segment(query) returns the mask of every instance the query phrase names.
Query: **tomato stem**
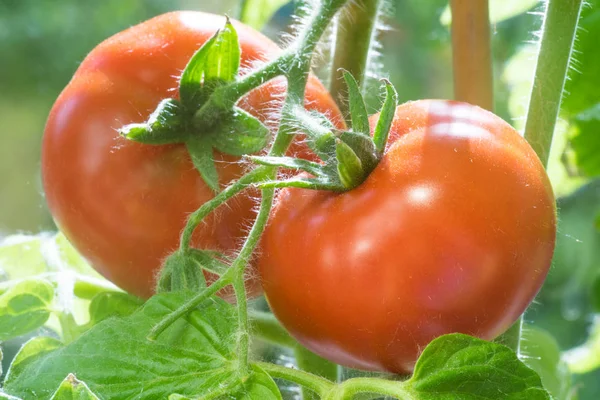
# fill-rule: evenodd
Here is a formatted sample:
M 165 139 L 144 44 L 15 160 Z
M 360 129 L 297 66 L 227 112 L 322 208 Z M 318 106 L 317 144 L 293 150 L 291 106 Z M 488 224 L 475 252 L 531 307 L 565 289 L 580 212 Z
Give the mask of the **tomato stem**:
M 464 0 L 451 0 L 452 24 L 451 23 L 452 41 L 454 88 L 454 95 L 456 100 L 463 101 L 479 106 L 493 112 L 493 81 L 490 39 L 489 7 L 487 0 L 476 1 Z
M 299 384 L 311 390 L 322 398 L 325 395 L 334 387 L 334 383 L 326 379 L 310 373 L 270 363 L 258 362 L 256 364 L 272 377 L 281 379 Z
M 546 166 L 547 164 L 555 126 L 558 115 L 566 77 L 576 35 L 577 24 L 583 2 L 582 0 L 548 0 L 544 20 L 543 33 L 530 100 L 525 129 L 525 137 L 536 152 L 542 163 Z
M 152 329 L 147 337 L 150 340 L 156 340 L 160 334 L 180 318 L 188 314 L 200 304 L 226 286 L 231 284 L 235 276 L 235 270 L 230 268 L 229 270 L 216 281 L 173 312 L 169 314 L 156 325 Z
M 269 167 L 258 167 L 243 176 L 228 187 L 219 193 L 212 199 L 205 203 L 193 213 L 189 217 L 180 239 L 180 248 L 183 252 L 187 252 L 190 247 L 191 238 L 194 231 L 204 218 L 221 205 L 248 187 L 250 184 L 261 181 L 267 172 L 270 171 Z
M 339 369 L 338 365 L 319 356 L 313 353 L 304 347 L 298 344 L 295 349 L 294 353 L 298 367 L 301 369 L 332 381 L 337 381 L 339 374 Z M 313 391 L 303 387 L 302 390 L 302 396 L 303 400 L 314 400 L 319 399 Z
M 343 70 L 347 70 L 353 75 L 364 95 L 366 83 L 366 76 L 369 60 L 369 56 L 376 31 L 377 16 L 383 4 L 383 0 L 356 0 L 347 4 L 338 17 L 334 48 L 333 64 L 331 68 L 330 93 L 337 103 L 343 115 L 347 117 L 347 122 L 350 123 L 349 106 L 346 96 L 348 91 L 343 78 Z
M 352 378 L 332 388 L 323 398 L 323 400 L 340 400 L 353 398 L 357 395 L 363 393 L 375 393 L 399 399 L 413 399 L 417 397 L 404 387 L 403 382 L 399 382 L 376 378 Z

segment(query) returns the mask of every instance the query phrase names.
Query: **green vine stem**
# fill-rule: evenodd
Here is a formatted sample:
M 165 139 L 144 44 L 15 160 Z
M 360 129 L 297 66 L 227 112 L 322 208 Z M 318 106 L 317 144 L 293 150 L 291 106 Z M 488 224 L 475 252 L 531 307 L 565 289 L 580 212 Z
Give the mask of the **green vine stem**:
M 545 16 L 541 46 L 538 58 L 525 128 L 525 137 L 536 152 L 543 164 L 547 165 L 549 154 L 566 78 L 573 48 L 580 13 L 583 2 L 582 0 L 548 0 Z
M 299 384 L 311 390 L 321 398 L 331 391 L 334 386 L 334 383 L 326 379 L 310 373 L 270 363 L 258 362 L 256 364 L 271 376 L 277 378 L 285 380 Z
M 297 345 L 294 350 L 294 353 L 298 367 L 303 370 L 308 371 L 314 374 L 334 382 L 338 381 L 339 371 L 339 366 L 313 353 L 301 345 Z M 307 390 L 302 386 L 302 396 L 303 400 L 317 400 L 318 398 L 313 391 Z
M 330 93 L 336 101 L 343 115 L 347 117 L 349 122 L 349 112 L 348 103 L 346 98 L 347 88 L 343 78 L 343 69 L 349 71 L 356 79 L 363 94 L 365 89 L 365 76 L 368 65 L 370 49 L 376 29 L 377 16 L 384 0 L 355 0 L 347 4 L 339 15 L 338 20 L 330 84 Z
M 493 112 L 493 83 L 490 38 L 489 8 L 487 0 L 474 1 L 468 0 L 451 0 L 452 24 L 451 23 L 454 88 L 454 99 L 477 105 Z
M 228 112 L 243 95 L 267 81 L 279 75 L 285 75 L 288 83 L 286 100 L 282 108 L 281 123 L 268 155 L 279 156 L 284 155 L 293 138 L 296 128 L 293 119 L 295 109 L 304 106 L 305 89 L 309 74 L 312 58 L 316 45 L 331 20 L 347 0 L 324 0 L 309 14 L 307 23 L 299 34 L 295 45 L 290 46 L 287 51 L 275 60 L 232 84 L 218 88 L 201 109 L 196 112 L 195 118 L 206 123 L 217 120 L 224 112 Z M 274 188 L 262 189 L 260 209 L 251 229 L 238 255 L 227 272 L 211 285 L 179 308 L 167 316 L 152 329 L 148 337 L 154 339 L 175 321 L 188 313 L 203 301 L 227 285 L 233 284 L 236 295 L 238 311 L 238 366 L 240 374 L 245 375 L 249 372 L 248 353 L 249 330 L 246 291 L 243 282 L 244 272 L 256 247 L 265 227 L 272 207 L 274 196 Z M 264 166 L 257 168 L 240 179 L 193 213 L 185 227 L 181 240 L 181 249 L 188 249 L 193 231 L 206 215 L 251 184 L 263 178 L 272 180 L 276 178 L 277 167 Z M 303 4 L 302 10 L 312 10 L 307 4 Z
M 549 0 L 547 6 L 544 19 L 543 33 L 528 111 L 524 136 L 535 151 L 543 165 L 547 166 L 554 131 L 560 108 L 560 104 L 576 34 L 577 25 L 583 1 L 579 0 Z M 523 321 L 521 316 L 510 329 L 495 340 L 510 347 L 519 354 L 521 331 Z
M 180 249 L 185 252 L 189 249 L 192 235 L 194 231 L 205 217 L 221 205 L 248 187 L 250 184 L 258 182 L 268 175 L 269 169 L 264 167 L 258 167 L 245 175 L 228 187 L 219 193 L 212 199 L 205 203 L 191 215 L 188 219 L 180 240 Z

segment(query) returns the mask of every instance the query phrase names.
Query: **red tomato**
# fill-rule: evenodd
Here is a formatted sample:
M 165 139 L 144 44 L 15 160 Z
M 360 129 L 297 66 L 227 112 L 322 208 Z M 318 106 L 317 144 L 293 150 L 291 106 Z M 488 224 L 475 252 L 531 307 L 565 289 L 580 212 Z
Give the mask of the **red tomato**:
M 552 188 L 542 165 L 529 145 L 513 128 L 492 113 L 465 103 L 424 99 L 397 107 L 388 146 L 382 160 L 362 185 L 346 193 L 292 189 L 281 190 L 262 241 L 262 256 L 258 264 L 264 290 L 273 312 L 296 339 L 312 351 L 334 362 L 354 368 L 405 373 L 411 371 L 420 352 L 433 338 L 457 331 L 490 340 L 504 332 L 524 311 L 539 290 L 549 269 L 555 243 L 556 213 Z M 370 123 L 373 128 L 378 116 L 373 116 Z
M 120 287 L 141 297 L 150 297 L 154 288 L 154 279 L 162 260 L 178 246 L 179 236 L 188 215 L 214 196 L 195 169 L 183 145 L 153 146 L 130 142 L 118 136 L 117 129 L 126 124 L 145 121 L 162 98 L 177 96 L 178 78 L 193 53 L 225 23 L 224 17 L 197 12 L 173 12 L 157 17 L 119 33 L 100 44 L 87 56 L 52 108 L 44 133 L 42 156 L 43 183 L 48 204 L 57 224 L 77 249 L 101 273 Z M 242 194 L 217 210 L 196 231 L 191 242 L 195 247 L 229 252 L 239 247 L 254 216 L 252 194 Z M 241 65 L 246 70 L 257 62 L 274 58 L 281 51 L 273 42 L 258 32 L 238 22 L 234 22 L 239 36 L 242 56 Z M 242 99 L 240 106 L 265 121 L 277 109 L 285 91 L 284 79 L 279 79 L 268 83 Z M 306 95 L 307 107 L 329 114 L 334 118 L 341 118 L 335 103 L 317 79 L 311 76 Z M 245 169 L 235 158 L 215 152 L 220 180 L 223 185 L 239 177 Z M 255 293 L 260 288 L 256 281 L 252 288 Z

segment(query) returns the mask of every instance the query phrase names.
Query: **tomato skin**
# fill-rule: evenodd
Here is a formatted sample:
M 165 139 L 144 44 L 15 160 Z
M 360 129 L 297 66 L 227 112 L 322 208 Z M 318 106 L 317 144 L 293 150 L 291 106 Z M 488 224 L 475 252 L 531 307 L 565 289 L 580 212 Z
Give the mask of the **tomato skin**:
M 490 339 L 504 332 L 524 311 L 539 290 L 550 266 L 555 242 L 556 224 L 555 201 L 550 183 L 542 165 L 530 146 L 513 128 L 493 114 L 465 103 L 437 100 L 422 100 L 401 105 L 397 108 L 386 152 L 381 162 L 362 185 L 345 193 L 286 188 L 279 192 L 271 219 L 262 239 L 261 257 L 258 266 L 265 294 L 275 315 L 296 339 L 310 350 L 332 361 L 353 368 L 406 373 L 411 371 L 420 351 L 434 338 L 446 333 L 459 332 Z M 373 129 L 378 116 L 373 116 L 370 120 Z
M 128 123 L 144 122 L 162 98 L 177 96 L 178 78 L 193 53 L 225 23 L 224 17 L 198 12 L 173 12 L 159 16 L 119 33 L 100 44 L 87 56 L 52 108 L 44 133 L 42 152 L 42 178 L 47 201 L 56 223 L 82 255 L 101 273 L 120 287 L 140 297 L 148 297 L 153 293 L 155 276 L 163 259 L 178 247 L 179 237 L 188 215 L 214 196 L 194 167 L 183 145 L 153 146 L 130 142 L 118 136 L 117 129 Z M 238 196 L 208 217 L 191 239 L 194 247 L 231 252 L 240 245 L 254 216 L 253 192 Z M 241 67 L 246 70 L 256 62 L 274 58 L 280 51 L 276 44 L 247 26 L 234 21 L 239 37 L 242 55 Z M 285 80 L 277 79 L 262 86 L 240 101 L 240 106 L 265 121 L 276 111 L 285 91 Z M 311 76 L 306 98 L 307 107 L 326 113 L 341 121 L 339 110 L 320 82 Z M 215 152 L 221 184 L 225 184 L 241 176 L 245 169 L 236 158 Z M 255 281 L 249 284 L 252 295 L 260 291 L 260 285 Z

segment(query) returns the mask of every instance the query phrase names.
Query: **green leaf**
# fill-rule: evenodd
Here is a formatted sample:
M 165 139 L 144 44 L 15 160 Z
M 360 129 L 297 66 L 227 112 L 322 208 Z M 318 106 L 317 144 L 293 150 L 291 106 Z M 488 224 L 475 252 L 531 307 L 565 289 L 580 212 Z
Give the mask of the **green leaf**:
M 186 143 L 187 148 L 196 169 L 198 170 L 206 184 L 215 192 L 219 192 L 219 178 L 215 164 L 212 146 L 208 138 L 204 137 L 197 137 L 193 138 L 190 138 Z
M 600 179 L 595 179 L 570 195 L 558 199 L 557 208 L 559 213 L 556 246 L 551 270 L 538 297 L 542 306 L 554 306 L 565 318 L 562 322 L 554 324 L 553 332 L 555 336 L 560 331 L 567 336 L 581 335 L 581 329 L 574 322 L 578 320 L 583 323 L 588 313 L 593 313 L 591 296 L 593 284 L 598 275 L 598 271 L 600 264 L 600 233 L 595 227 L 593 216 L 600 213 Z M 579 329 L 578 334 L 571 329 Z M 583 339 L 574 339 L 580 343 Z
M 43 244 L 49 237 L 48 235 L 38 235 L 34 236 L 20 235 L 14 235 L 7 237 L 0 242 L 0 278 L 4 278 L 9 280 L 26 278 L 43 273 L 48 271 L 48 267 L 42 253 L 41 248 Z
M 219 32 L 218 30 L 199 50 L 197 50 L 188 63 L 185 68 L 180 79 L 179 90 L 180 97 L 183 105 L 190 108 L 194 108 L 201 104 L 202 96 L 201 90 L 203 78 L 207 62 L 208 56 L 212 47 L 215 42 Z
M 383 154 L 386 146 L 389 133 L 394 118 L 398 100 L 398 95 L 393 85 L 389 81 L 384 80 L 386 91 L 386 97 L 373 134 L 373 139 L 376 149 L 379 154 Z
M 87 384 L 93 392 L 103 399 L 122 399 L 126 398 L 147 399 L 166 398 L 173 393 L 189 396 L 205 395 L 217 390 L 222 383 L 241 378 L 237 374 L 235 368 L 236 311 L 233 307 L 215 296 L 184 318 L 178 320 L 153 342 L 145 337 L 155 324 L 183 304 L 194 293 L 167 293 L 154 296 L 138 311 L 127 317 L 106 319 L 66 346 L 37 357 L 31 362 L 14 371 L 9 371 L 4 388 L 7 393 L 22 397 L 26 400 L 48 397 L 68 373 L 73 373 Z
M 237 33 L 235 29 L 227 17 L 225 26 L 217 35 L 214 43 L 210 48 L 207 56 L 204 77 L 204 85 L 212 86 L 212 82 L 219 83 L 233 81 L 237 76 L 240 63 L 240 48 Z
M 9 395 L 3 392 L 1 388 L 0 389 L 0 399 L 7 400 L 23 400 L 19 398 L 14 396 Z
M 591 288 L 591 295 L 590 293 L 592 309 L 596 313 L 600 313 L 600 275 L 597 275 L 593 281 Z
M 550 392 L 554 400 L 570 400 L 574 391 L 571 385 L 571 375 L 565 362 L 561 360 L 558 344 L 552 335 L 545 331 L 530 325 L 525 325 L 522 330 L 520 353 L 520 357 L 523 362 L 539 374 L 544 387 Z
M 365 103 L 355 78 L 347 71 L 343 71 L 343 76 L 348 87 L 349 104 L 349 108 L 351 116 L 352 126 L 353 131 L 369 136 L 370 136 L 370 128 L 368 116 Z
M 568 366 L 570 371 L 575 374 L 585 374 L 600 368 L 600 315 L 597 314 L 594 318 L 592 326 L 590 330 L 589 337 L 586 342 L 581 345 L 566 351 L 563 355 L 563 359 Z
M 39 336 L 27 341 L 19 351 L 13 360 L 7 372 L 5 380 L 5 385 L 13 379 L 13 376 L 19 376 L 39 359 L 61 347 L 62 343 L 58 340 L 51 337 Z M 53 387 L 56 388 L 58 384 Z
M 273 380 L 263 369 L 256 365 L 252 365 L 253 374 L 240 391 L 239 391 L 241 395 L 238 400 L 282 400 L 281 392 Z
M 489 11 L 490 19 L 490 23 L 494 24 L 521 14 L 531 9 L 540 3 L 540 0 L 490 0 Z M 449 26 L 451 23 L 451 13 L 450 8 L 448 5 L 441 14 L 440 21 L 443 25 Z
M 596 177 L 600 176 L 600 134 L 600 102 L 576 115 L 571 121 L 576 127 L 576 134 L 571 139 L 569 144 L 575 153 L 575 159 L 577 166 L 584 175 L 591 177 Z
M 316 176 L 321 176 L 324 174 L 323 167 L 321 164 L 302 159 L 290 157 L 255 156 L 249 156 L 246 158 L 257 164 L 269 166 L 275 166 L 283 168 L 305 171 Z
M 59 257 L 63 265 L 69 269 L 75 271 L 80 274 L 99 279 L 107 283 L 108 281 L 94 269 L 90 265 L 77 251 L 63 234 L 64 233 L 58 232 L 54 238 L 54 244 Z
M 54 288 L 48 281 L 41 279 L 30 279 L 19 282 L 4 290 L 0 285 L 0 340 L 7 340 L 30 332 L 42 326 L 48 319 L 50 315 L 51 305 L 54 295 Z
M 485 341 L 462 334 L 450 334 L 437 338 L 426 347 L 416 364 L 413 376 L 405 383 L 419 400 L 440 400 L 450 399 L 472 400 L 493 399 L 551 400 L 548 392 L 544 389 L 537 373 L 522 363 L 511 349 L 499 344 Z
M 578 26 L 573 66 L 565 85 L 564 96 L 561 103 L 562 112 L 570 117 L 578 115 L 592 106 L 600 103 L 600 93 L 597 88 L 600 87 L 600 53 L 597 49 L 600 35 L 600 0 L 590 0 L 586 2 L 587 6 L 582 8 Z
M 338 139 L 336 147 L 337 169 L 340 181 L 346 189 L 351 189 L 361 184 L 364 180 L 365 172 L 360 159 L 352 149 L 352 148 L 342 141 Z
M 152 145 L 160 145 L 184 142 L 188 136 L 188 132 L 184 129 L 181 116 L 180 105 L 178 101 L 174 99 L 164 99 L 159 104 L 156 109 L 150 116 L 147 122 L 139 124 L 129 124 L 119 129 L 119 133 L 127 139 L 136 142 Z
M 251 26 L 260 31 L 264 26 L 272 17 L 278 9 L 289 2 L 289 0 L 246 0 L 243 6 L 240 20 L 244 23 Z
M 89 309 L 90 319 L 90 325 L 94 325 L 108 318 L 116 316 L 123 317 L 130 315 L 141 307 L 144 302 L 138 298 L 123 292 L 102 292 L 95 296 L 90 303 Z
M 255 153 L 263 149 L 268 143 L 271 137 L 269 129 L 256 118 L 240 108 L 236 107 L 233 114 L 230 119 L 218 125 L 218 131 L 212 135 L 212 143 L 215 148 L 221 152 L 232 155 L 239 156 Z
M 69 374 L 62 382 L 57 390 L 52 396 L 50 400 L 97 400 L 99 399 L 89 388 L 84 382 L 78 380 L 73 374 Z

